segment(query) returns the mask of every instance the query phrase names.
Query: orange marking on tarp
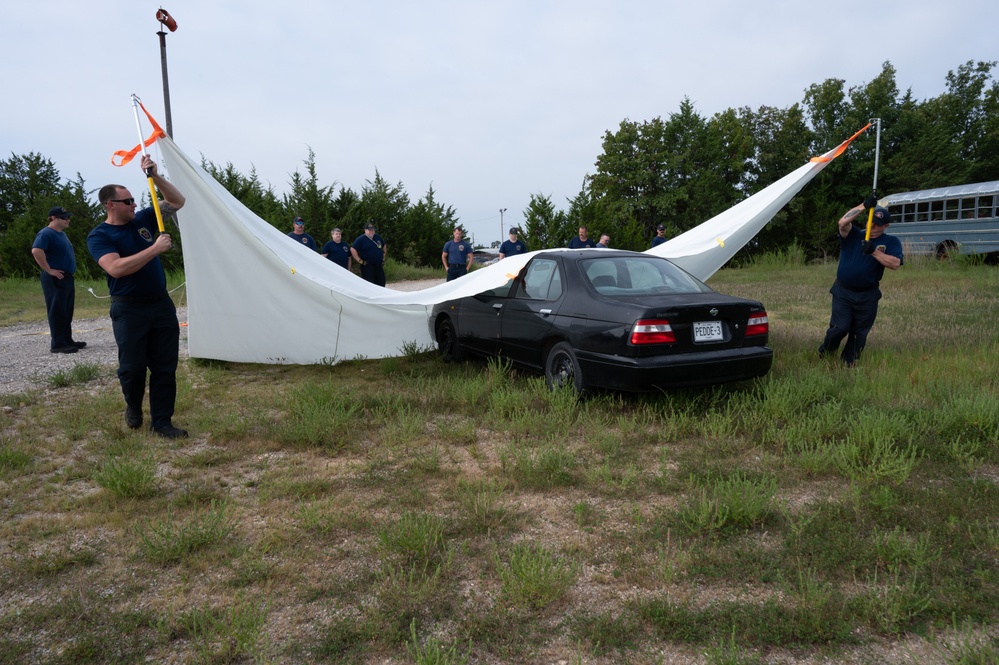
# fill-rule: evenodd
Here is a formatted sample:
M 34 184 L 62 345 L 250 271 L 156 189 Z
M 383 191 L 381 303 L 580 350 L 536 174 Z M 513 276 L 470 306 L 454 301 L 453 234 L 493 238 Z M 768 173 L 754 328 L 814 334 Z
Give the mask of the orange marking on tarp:
M 810 162 L 816 163 L 823 162 L 829 162 L 842 154 L 850 144 L 854 140 L 861 134 L 871 127 L 871 123 L 868 124 L 842 143 L 833 151 L 831 155 L 820 156 L 811 158 Z

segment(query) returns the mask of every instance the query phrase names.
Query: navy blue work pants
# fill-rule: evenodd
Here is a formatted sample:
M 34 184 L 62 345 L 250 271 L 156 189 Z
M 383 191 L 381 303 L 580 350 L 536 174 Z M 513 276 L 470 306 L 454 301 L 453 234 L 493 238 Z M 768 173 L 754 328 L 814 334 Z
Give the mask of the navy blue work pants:
M 447 276 L 446 281 L 448 282 L 458 278 L 467 274 L 467 266 L 464 264 L 457 264 L 451 263 L 447 270 Z
M 866 291 L 855 291 L 847 289 L 837 281 L 830 290 L 832 297 L 832 309 L 829 327 L 818 352 L 823 355 L 834 355 L 845 336 L 846 340 L 841 356 L 844 363 L 851 365 L 855 363 L 864 349 L 868 335 L 876 319 L 881 292 L 876 287 Z
M 373 264 L 368 262 L 360 266 L 361 277 L 368 282 L 384 287 L 386 284 L 386 278 L 382 264 Z
M 55 278 L 44 272 L 41 275 L 41 283 L 46 306 L 48 322 L 50 330 L 50 342 L 52 350 L 72 345 L 72 332 L 71 328 L 75 305 L 75 284 L 73 275 L 65 274 L 62 279 Z
M 119 367 L 117 373 L 126 404 L 134 410 L 141 410 L 146 384 L 147 369 L 149 374 L 149 397 L 151 426 L 155 429 L 170 426 L 175 407 L 176 391 L 176 373 L 179 351 L 179 324 L 174 303 L 168 296 L 153 303 L 112 302 L 110 313 L 114 335 L 118 347 Z

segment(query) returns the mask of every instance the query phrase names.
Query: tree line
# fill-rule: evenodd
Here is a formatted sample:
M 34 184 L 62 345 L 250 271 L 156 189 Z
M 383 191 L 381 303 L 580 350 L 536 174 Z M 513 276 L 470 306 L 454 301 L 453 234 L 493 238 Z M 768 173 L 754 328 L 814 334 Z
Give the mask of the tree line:
M 616 248 L 646 250 L 656 225 L 665 224 L 668 237 L 686 231 L 759 191 L 805 163 L 811 157 L 829 150 L 876 117 L 882 122 L 878 195 L 999 179 L 999 83 L 992 78 L 996 61 L 968 61 L 947 74 L 943 94 L 918 102 L 910 90 L 900 91 L 890 61 L 871 82 L 847 88 L 843 79 L 829 79 L 805 89 L 802 101 L 787 107 L 731 108 L 707 118 L 687 98 L 668 116 L 639 121 L 624 119 L 615 131 L 606 130 L 592 173 L 583 174 L 579 193 L 560 206 L 544 193 L 531 194 L 524 212 L 523 238 L 531 249 L 564 246 L 581 225 L 610 234 Z M 295 215 L 303 217 L 321 245 L 332 226 L 341 227 L 347 240 L 361 233 L 366 221 L 374 221 L 392 248 L 392 258 L 411 265 L 437 266 L 442 245 L 461 220 L 453 207 L 437 200 L 432 186 L 414 203 L 401 182 L 392 185 L 378 171 L 358 192 L 337 183 L 321 185 L 316 172 L 314 152 L 310 149 L 302 170 L 294 171 L 285 194 L 261 183 L 254 169 L 243 175 L 230 163 L 218 165 L 202 157 L 202 166 L 250 210 L 284 232 Z M 95 195 L 78 173 L 74 180 L 63 180 L 53 162 L 34 152 L 0 161 L 0 277 L 33 275 L 38 271 L 30 255 L 31 243 L 52 205 L 64 205 L 74 216 L 68 235 L 79 253 L 90 229 L 105 218 Z M 837 251 L 835 219 L 870 193 L 874 178 L 875 134 L 869 130 L 786 205 L 739 256 L 799 245 L 810 258 Z M 78 261 L 81 277 L 96 276 L 100 270 L 92 261 Z M 168 269 L 183 267 L 180 251 L 163 256 Z

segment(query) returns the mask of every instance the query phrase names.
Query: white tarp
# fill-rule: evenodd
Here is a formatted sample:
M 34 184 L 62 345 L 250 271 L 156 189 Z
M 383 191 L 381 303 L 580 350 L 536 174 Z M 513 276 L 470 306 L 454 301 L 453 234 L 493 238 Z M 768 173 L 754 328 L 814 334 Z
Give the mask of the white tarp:
M 512 257 L 445 284 L 413 293 L 374 286 L 293 240 L 251 212 L 165 136 L 158 141 L 169 177 L 188 201 L 178 217 L 183 244 L 187 289 L 189 355 L 193 357 L 275 364 L 308 364 L 361 357 L 376 358 L 402 355 L 405 344 L 427 347 L 434 343 L 427 324 L 433 304 L 481 292 L 504 283 L 519 272 L 534 253 Z M 648 252 L 669 258 L 703 280 L 719 269 L 767 223 L 777 211 L 832 159 L 844 150 L 852 138 L 831 152 L 805 165 L 759 193 L 697 227 Z M 391 238 L 385 238 L 391 252 Z

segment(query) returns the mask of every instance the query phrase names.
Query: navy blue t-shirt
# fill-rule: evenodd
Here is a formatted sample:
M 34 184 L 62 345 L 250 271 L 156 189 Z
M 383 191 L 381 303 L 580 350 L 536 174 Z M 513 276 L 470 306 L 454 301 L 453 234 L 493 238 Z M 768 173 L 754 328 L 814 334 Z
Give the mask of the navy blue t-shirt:
M 151 246 L 155 241 L 154 231 L 157 227 L 155 211 L 150 207 L 136 212 L 135 217 L 130 223 L 120 226 L 103 223 L 91 231 L 87 239 L 88 250 L 95 261 L 99 261 L 105 254 L 116 253 L 122 257 L 135 255 Z M 114 296 L 157 296 L 166 293 L 166 280 L 159 256 L 156 256 L 136 272 L 120 278 L 106 277 L 110 294 Z
M 513 241 L 508 240 L 503 242 L 498 251 L 506 257 L 515 256 L 527 252 L 527 247 L 521 240 Z
M 342 241 L 338 243 L 331 240 L 324 244 L 321 253 L 326 255 L 329 260 L 347 269 L 349 261 L 351 256 L 350 251 L 350 246 L 346 243 Z
M 837 280 L 848 289 L 863 291 L 877 287 L 883 275 L 885 267 L 869 255 L 863 253 L 861 248 L 867 231 L 853 225 L 846 239 L 841 236 L 841 253 L 837 271 Z M 872 241 L 885 253 L 903 260 L 903 250 L 900 240 L 887 234 L 883 234 Z
M 585 248 L 594 248 L 597 244 L 592 238 L 588 238 L 584 241 L 577 236 L 570 240 L 568 248 L 572 249 Z
M 306 246 L 314 251 L 318 251 L 318 246 L 315 240 L 307 233 L 297 234 L 292 231 L 287 234 L 289 238 L 291 238 L 297 242 Z
M 384 255 L 383 248 L 385 245 L 381 237 L 376 232 L 370 239 L 366 234 L 362 234 L 356 238 L 352 246 L 357 252 L 361 260 L 372 265 L 381 265 L 384 260 Z
M 658 233 L 652 240 L 651 248 L 653 248 L 667 241 L 667 238 L 658 236 Z
M 50 268 L 54 270 L 61 270 L 67 275 L 73 275 L 76 270 L 76 263 L 74 250 L 65 233 L 57 231 L 49 227 L 44 227 L 37 234 L 32 247 L 42 249 Z
M 470 242 L 466 238 L 458 241 L 450 240 L 445 243 L 442 253 L 447 254 L 448 265 L 467 265 L 467 257 L 473 254 L 473 250 Z

